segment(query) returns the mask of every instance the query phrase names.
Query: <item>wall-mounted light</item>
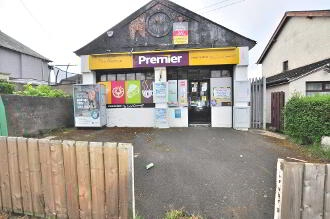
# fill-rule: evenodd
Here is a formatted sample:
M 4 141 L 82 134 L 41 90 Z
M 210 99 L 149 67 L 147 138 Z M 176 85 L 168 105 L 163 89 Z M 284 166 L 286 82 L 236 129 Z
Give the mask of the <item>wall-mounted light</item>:
M 114 33 L 115 32 L 110 30 L 106 32 L 108 37 L 112 37 Z

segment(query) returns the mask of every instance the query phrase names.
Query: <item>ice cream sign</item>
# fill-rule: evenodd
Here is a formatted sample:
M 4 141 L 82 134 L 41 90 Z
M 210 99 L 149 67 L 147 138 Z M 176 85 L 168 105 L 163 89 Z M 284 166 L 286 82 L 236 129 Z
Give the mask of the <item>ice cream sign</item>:
M 189 59 L 188 52 L 174 52 L 172 53 L 161 53 L 141 54 L 137 54 L 133 56 L 133 63 L 134 67 L 152 67 L 173 66 L 185 66 L 189 64 Z

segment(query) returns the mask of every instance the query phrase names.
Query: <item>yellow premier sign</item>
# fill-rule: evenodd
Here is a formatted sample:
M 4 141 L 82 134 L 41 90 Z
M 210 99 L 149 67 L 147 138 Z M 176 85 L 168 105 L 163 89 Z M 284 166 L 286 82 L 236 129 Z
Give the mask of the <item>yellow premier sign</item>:
M 209 65 L 216 65 L 235 64 L 239 64 L 239 48 L 231 47 L 226 48 L 220 48 L 198 49 L 187 49 L 179 50 L 157 51 L 125 53 L 102 54 L 90 55 L 89 58 L 89 69 L 92 70 L 118 69 L 123 69 L 134 68 L 133 62 L 134 62 L 133 56 L 149 56 L 156 55 L 159 53 L 169 53 L 188 52 L 189 59 L 188 66 Z M 150 61 L 152 59 L 149 57 Z M 138 66 L 134 66 L 137 68 Z M 163 65 L 166 66 L 166 64 Z
M 126 54 L 120 54 L 112 55 L 106 54 L 108 55 L 90 55 L 89 58 L 89 69 L 92 70 L 112 69 L 116 69 L 133 68 L 133 62 L 132 55 Z
M 226 49 L 220 49 L 200 50 L 195 50 L 189 51 L 189 64 L 190 66 L 203 65 L 213 65 L 234 64 L 239 64 L 239 48 L 230 48 Z

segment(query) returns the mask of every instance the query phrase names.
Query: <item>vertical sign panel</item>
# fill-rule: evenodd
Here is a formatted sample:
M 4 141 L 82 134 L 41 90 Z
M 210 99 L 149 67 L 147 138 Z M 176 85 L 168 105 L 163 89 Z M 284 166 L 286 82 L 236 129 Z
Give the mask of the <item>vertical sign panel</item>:
M 112 97 L 112 104 L 124 104 L 125 102 L 125 82 L 123 81 L 112 81 L 111 84 L 112 91 L 111 89 Z
M 176 106 L 178 101 L 177 94 L 178 94 L 177 89 L 177 80 L 169 80 L 168 83 L 168 104 L 172 106 Z
M 154 85 L 154 102 L 157 103 L 167 103 L 167 82 L 155 82 Z
M 153 81 L 151 80 L 142 80 L 141 83 L 141 103 L 153 103 Z
M 125 103 L 128 104 L 137 104 L 141 103 L 141 96 L 140 85 L 140 81 L 138 80 L 132 80 L 130 81 L 125 81 L 125 94 L 126 92 L 125 99 Z
M 173 24 L 173 44 L 188 44 L 188 22 L 176 22 L 174 23 Z
M 107 104 L 111 104 L 111 96 L 112 98 L 111 91 L 111 81 L 106 81 L 108 82 L 98 82 L 99 84 L 103 84 L 105 86 L 106 90 L 105 94 L 107 102 L 105 103 Z
M 178 83 L 179 88 L 178 86 L 178 92 L 179 102 L 180 106 L 186 106 L 188 105 L 187 94 L 187 80 L 179 80 Z

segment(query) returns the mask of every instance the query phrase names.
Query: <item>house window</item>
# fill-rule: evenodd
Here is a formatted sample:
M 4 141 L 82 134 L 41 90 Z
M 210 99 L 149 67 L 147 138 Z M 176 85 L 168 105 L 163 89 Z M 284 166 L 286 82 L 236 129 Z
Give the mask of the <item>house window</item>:
M 321 94 L 322 95 L 326 94 L 330 95 L 330 81 L 327 81 L 323 82 L 306 82 L 306 96 L 312 96 L 317 94 Z
M 287 60 L 283 62 L 283 71 L 287 71 L 288 69 L 288 60 Z

